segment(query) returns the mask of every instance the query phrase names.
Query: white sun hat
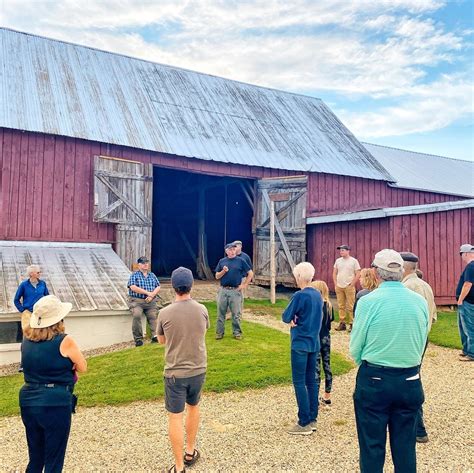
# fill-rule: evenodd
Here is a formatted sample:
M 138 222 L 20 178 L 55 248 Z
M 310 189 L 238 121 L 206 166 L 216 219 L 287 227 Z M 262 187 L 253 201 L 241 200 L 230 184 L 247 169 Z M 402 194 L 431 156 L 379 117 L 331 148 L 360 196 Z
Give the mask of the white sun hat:
M 72 303 L 62 303 L 59 298 L 53 295 L 49 295 L 44 297 L 43 297 L 34 305 L 29 324 L 31 328 L 46 328 L 56 324 L 66 317 L 67 314 L 72 310 Z

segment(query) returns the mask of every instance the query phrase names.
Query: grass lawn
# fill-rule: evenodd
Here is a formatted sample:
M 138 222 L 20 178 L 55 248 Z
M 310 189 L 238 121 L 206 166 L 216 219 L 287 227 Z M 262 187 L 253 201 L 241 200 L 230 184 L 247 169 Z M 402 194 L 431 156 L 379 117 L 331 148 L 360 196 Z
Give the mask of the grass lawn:
M 221 392 L 229 390 L 239 390 L 291 383 L 291 379 L 288 335 L 270 328 L 243 321 L 242 326 L 245 338 L 241 341 L 236 341 L 231 336 L 230 320 L 226 325 L 226 337 L 219 341 L 215 341 L 216 302 L 206 303 L 211 317 L 211 327 L 208 332 L 206 341 L 208 350 L 208 369 L 205 391 Z M 108 405 L 126 403 L 138 400 L 151 400 L 163 398 L 163 385 L 162 376 L 164 347 L 154 344 L 147 345 L 95 357 L 88 359 L 89 371 L 80 378 L 76 388 L 80 406 Z M 0 377 L 0 416 L 18 414 L 18 391 L 23 382 L 23 375 Z M 332 359 L 332 368 L 335 375 L 343 374 L 354 366 L 343 357 L 334 352 Z M 260 307 L 268 312 L 268 307 L 259 301 L 245 300 L 246 308 Z M 287 305 L 287 300 L 279 302 L 278 308 L 270 308 L 281 313 L 282 309 Z
M 457 312 L 438 312 L 438 317 L 437 322 L 433 324 L 429 336 L 429 341 L 434 344 L 441 346 L 450 348 L 461 349 L 461 344 L 457 321 Z

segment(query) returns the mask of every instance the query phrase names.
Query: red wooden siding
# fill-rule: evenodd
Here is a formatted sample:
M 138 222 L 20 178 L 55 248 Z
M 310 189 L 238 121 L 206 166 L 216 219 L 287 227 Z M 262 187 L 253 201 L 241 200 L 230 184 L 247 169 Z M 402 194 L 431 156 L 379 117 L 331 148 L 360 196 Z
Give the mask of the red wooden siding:
M 432 286 L 438 304 L 455 304 L 454 296 L 456 284 L 462 269 L 462 263 L 458 252 L 460 244 L 473 241 L 474 235 L 472 222 L 474 214 L 473 208 L 450 211 L 404 216 L 330 224 L 310 225 L 308 229 L 308 258 L 316 266 L 316 277 L 325 280 L 333 292 L 332 270 L 334 262 L 338 254 L 336 247 L 343 242 L 349 244 L 352 249 L 351 254 L 358 259 L 362 267 L 369 267 L 375 253 L 384 248 L 391 248 L 401 251 L 412 251 L 420 257 L 420 268 L 424 273 L 425 280 Z
M 227 164 L 173 156 L 76 139 L 5 129 L 0 130 L 0 239 L 12 240 L 59 241 L 84 242 L 114 242 L 114 224 L 99 224 L 92 221 L 93 203 L 93 155 L 104 155 L 144 162 L 160 166 L 222 176 L 239 176 L 249 178 L 258 178 L 302 174 L 297 172 Z
M 396 188 L 388 186 L 386 182 L 338 175 L 311 173 L 308 180 L 308 216 L 318 216 L 343 212 L 354 211 L 411 205 L 417 205 L 458 200 L 462 200 L 462 197 L 443 194 Z

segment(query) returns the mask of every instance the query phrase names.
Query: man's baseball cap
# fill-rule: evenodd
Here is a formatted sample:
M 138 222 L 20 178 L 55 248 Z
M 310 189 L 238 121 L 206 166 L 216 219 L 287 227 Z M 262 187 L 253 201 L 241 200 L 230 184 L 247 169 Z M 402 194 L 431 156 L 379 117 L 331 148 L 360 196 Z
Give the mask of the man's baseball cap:
M 341 245 L 336 248 L 339 250 L 343 249 L 341 250 L 351 250 L 350 246 L 345 244 Z
M 460 248 L 460 254 L 467 253 L 473 253 L 474 251 L 474 246 L 470 244 L 462 244 Z
M 400 254 L 394 250 L 390 249 L 385 249 L 380 251 L 376 254 L 372 263 L 373 267 L 379 268 L 387 271 L 396 273 L 399 272 L 403 265 L 403 260 Z
M 234 246 L 238 246 L 238 245 L 242 246 L 242 241 L 238 240 L 236 240 L 233 242 Z
M 411 252 L 401 252 L 399 253 L 403 260 L 403 261 L 417 263 L 419 260 L 418 256 Z
M 144 263 L 148 263 L 149 261 L 149 260 L 146 256 L 142 256 L 137 259 L 137 263 L 143 264 Z
M 178 267 L 172 272 L 171 277 L 171 283 L 173 288 L 191 288 L 194 281 L 192 272 L 188 268 L 182 267 Z
M 225 246 L 225 250 L 226 249 L 232 248 L 237 246 L 236 245 L 235 242 L 229 242 L 231 243 L 227 243 Z

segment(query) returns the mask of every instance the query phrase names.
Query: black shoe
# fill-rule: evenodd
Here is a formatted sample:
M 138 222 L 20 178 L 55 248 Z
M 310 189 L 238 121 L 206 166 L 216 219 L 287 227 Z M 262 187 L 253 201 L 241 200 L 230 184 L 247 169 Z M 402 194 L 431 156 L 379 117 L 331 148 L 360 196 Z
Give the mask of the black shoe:
M 417 436 L 416 438 L 416 442 L 419 443 L 427 443 L 429 441 L 428 436 L 429 435 L 424 435 L 426 436 Z
M 328 406 L 332 404 L 332 403 L 331 399 L 325 399 L 322 397 L 319 398 L 320 402 L 321 403 Z
M 145 345 L 143 344 L 145 343 L 141 340 L 137 340 L 135 343 L 135 346 L 138 347 Z
M 153 338 L 152 336 L 151 343 L 158 343 L 158 338 L 159 337 L 155 336 Z

